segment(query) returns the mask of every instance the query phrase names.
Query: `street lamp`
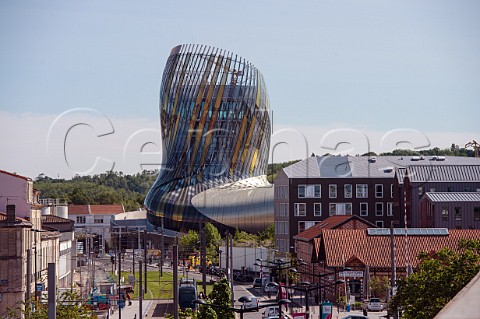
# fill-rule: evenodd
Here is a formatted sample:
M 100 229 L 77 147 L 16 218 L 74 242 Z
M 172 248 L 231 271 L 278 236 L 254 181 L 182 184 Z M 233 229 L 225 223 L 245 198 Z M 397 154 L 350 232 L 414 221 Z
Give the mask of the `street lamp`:
M 309 292 L 314 291 L 325 288 L 325 287 L 334 286 L 345 283 L 345 281 L 340 279 L 334 283 L 327 285 L 322 286 L 314 285 L 313 285 L 309 282 L 304 282 L 300 283 L 300 285 L 290 287 L 296 290 L 299 290 L 305 293 L 305 302 L 306 312 L 305 319 L 309 319 Z

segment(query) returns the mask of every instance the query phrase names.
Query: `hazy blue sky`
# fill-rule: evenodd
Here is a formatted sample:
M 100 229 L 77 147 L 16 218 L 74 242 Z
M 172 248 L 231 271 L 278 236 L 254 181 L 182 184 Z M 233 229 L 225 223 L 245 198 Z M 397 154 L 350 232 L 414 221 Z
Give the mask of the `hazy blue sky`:
M 261 1 L 64 1 L 4 1 L 0 2 L 0 126 L 1 140 L 0 169 L 14 170 L 28 175 L 44 171 L 47 132 L 55 117 L 73 108 L 90 108 L 103 113 L 120 132 L 119 123 L 128 126 L 128 119 L 141 125 L 122 135 L 124 139 L 141 128 L 158 128 L 158 103 L 160 82 L 164 65 L 172 47 L 185 43 L 207 44 L 235 52 L 257 66 L 264 76 L 270 96 L 275 128 L 306 129 L 302 134 L 320 138 L 329 130 L 343 128 L 356 129 L 368 134 L 381 136 L 391 130 L 408 129 L 424 133 L 432 142 L 432 147 L 449 145 L 453 142 L 462 145 L 472 139 L 479 139 L 480 97 L 480 1 L 384 1 Z M 37 163 L 24 159 L 31 150 L 37 152 Z M 308 150 L 322 153 L 317 144 Z M 115 147 L 124 151 L 124 142 Z M 5 148 L 14 149 L 11 153 L 4 152 Z

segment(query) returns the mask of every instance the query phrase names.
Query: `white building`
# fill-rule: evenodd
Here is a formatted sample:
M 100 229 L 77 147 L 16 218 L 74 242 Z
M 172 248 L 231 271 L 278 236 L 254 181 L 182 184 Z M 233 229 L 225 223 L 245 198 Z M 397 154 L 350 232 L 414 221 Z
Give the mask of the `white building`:
M 88 249 L 92 248 L 97 249 L 100 254 L 106 253 L 105 249 L 110 243 L 111 234 L 110 233 L 110 221 L 116 214 L 124 213 L 124 209 L 123 205 L 68 205 L 68 218 L 74 221 L 74 226 L 77 234 L 81 237 L 89 238 L 96 237 L 99 241 L 88 242 L 89 247 L 82 245 L 79 240 L 78 253 L 86 253 Z

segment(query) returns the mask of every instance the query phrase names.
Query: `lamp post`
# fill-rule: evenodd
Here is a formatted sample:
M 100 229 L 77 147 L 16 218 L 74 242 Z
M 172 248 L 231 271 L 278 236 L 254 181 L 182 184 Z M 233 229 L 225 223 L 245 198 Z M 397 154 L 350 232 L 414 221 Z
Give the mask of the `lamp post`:
M 325 287 L 334 286 L 345 283 L 345 281 L 340 279 L 333 283 L 328 285 L 322 285 L 324 286 L 318 285 L 313 285 L 309 282 L 303 282 L 299 284 L 301 285 L 296 286 L 292 286 L 293 289 L 298 290 L 299 290 L 305 293 L 305 302 L 306 312 L 305 319 L 309 319 L 309 313 L 310 315 L 309 308 L 309 297 L 308 297 L 310 292 L 325 288 Z
M 320 274 L 309 273 L 305 272 L 297 271 L 298 273 L 308 275 L 312 277 L 320 278 L 319 279 L 318 285 L 321 287 L 322 287 L 321 294 L 321 301 L 325 300 L 324 299 L 324 289 L 322 289 L 333 285 L 321 285 L 321 278 L 325 277 L 326 276 L 335 275 L 338 273 L 344 271 L 342 272 L 353 270 L 349 267 L 343 267 L 345 268 L 338 269 L 334 271 L 328 273 Z M 342 281 L 345 282 L 345 280 Z

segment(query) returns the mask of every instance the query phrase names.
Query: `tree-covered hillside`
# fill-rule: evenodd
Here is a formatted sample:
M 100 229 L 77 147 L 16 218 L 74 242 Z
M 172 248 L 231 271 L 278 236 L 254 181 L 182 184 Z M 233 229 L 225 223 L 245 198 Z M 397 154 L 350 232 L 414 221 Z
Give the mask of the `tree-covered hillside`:
M 123 204 L 126 211 L 136 210 L 143 206 L 143 202 L 148 191 L 156 179 L 157 171 L 146 171 L 132 175 L 125 175 L 121 172 L 115 172 L 111 171 L 102 174 L 90 176 L 76 176 L 70 180 L 60 179 L 53 179 L 42 174 L 37 177 L 34 182 L 34 187 L 41 192 L 41 198 L 59 198 L 64 199 L 70 204 Z

